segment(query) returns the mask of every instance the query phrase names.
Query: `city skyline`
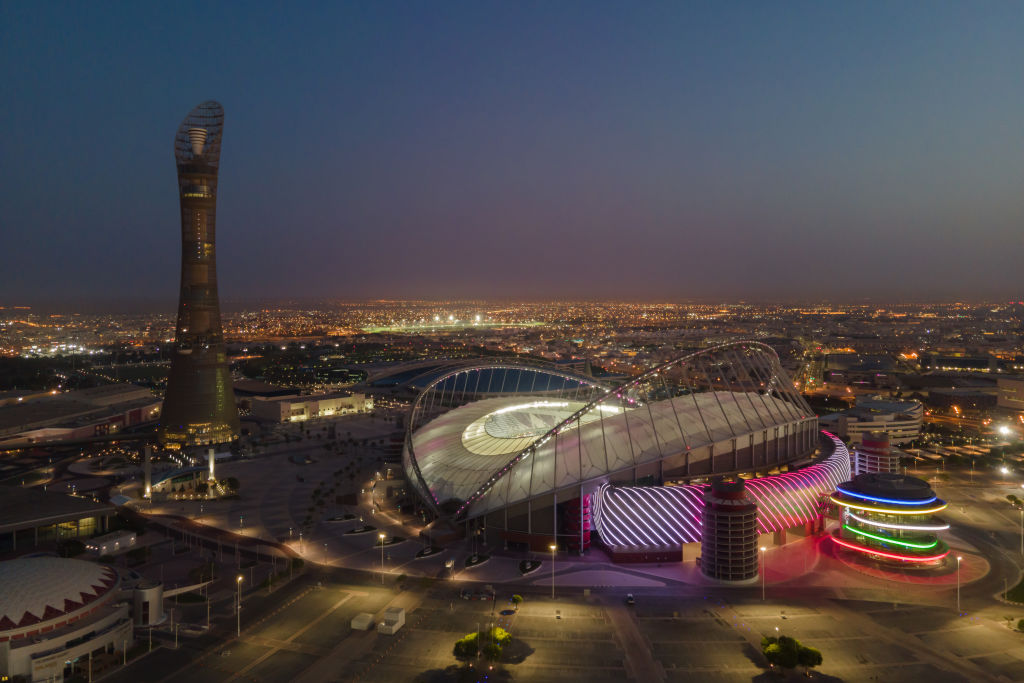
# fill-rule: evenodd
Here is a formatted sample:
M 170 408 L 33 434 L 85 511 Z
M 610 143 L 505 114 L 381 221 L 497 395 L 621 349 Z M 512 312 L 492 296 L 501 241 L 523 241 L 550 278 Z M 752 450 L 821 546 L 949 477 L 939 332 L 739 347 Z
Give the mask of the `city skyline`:
M 213 97 L 232 110 L 235 131 L 226 144 L 239 163 L 223 177 L 221 292 L 225 302 L 294 299 L 444 298 L 626 300 L 1006 300 L 1020 298 L 1015 266 L 1024 209 L 1017 196 L 1024 169 L 1024 134 L 1016 123 L 1024 106 L 1015 75 L 1023 50 L 1015 37 L 1024 9 L 1009 3 L 984 8 L 937 3 L 827 7 L 797 3 L 779 12 L 745 3 L 687 8 L 662 3 L 635 8 L 601 5 L 387 6 L 301 7 L 282 18 L 269 6 L 207 8 L 196 24 L 197 7 L 4 7 L 1 72 L 22 104 L 4 111 L 4 158 L 22 160 L 1 170 L 9 224 L 25 226 L 4 252 L 0 305 L 164 305 L 174 299 L 173 264 L 160 257 L 173 245 L 173 196 L 168 190 L 166 130 L 181 107 Z M 124 210 L 113 217 L 104 207 L 113 181 Z
M 455 683 L 459 681 L 718 682 L 778 680 L 1024 681 L 1024 293 L 1018 273 L 1022 231 L 1024 4 L 1007 2 L 716 3 L 451 0 L 447 2 L 73 3 L 0 3 L 0 79 L 11 91 L 0 114 L 0 192 L 5 226 L 0 293 L 0 678 L 4 681 L 237 681 Z

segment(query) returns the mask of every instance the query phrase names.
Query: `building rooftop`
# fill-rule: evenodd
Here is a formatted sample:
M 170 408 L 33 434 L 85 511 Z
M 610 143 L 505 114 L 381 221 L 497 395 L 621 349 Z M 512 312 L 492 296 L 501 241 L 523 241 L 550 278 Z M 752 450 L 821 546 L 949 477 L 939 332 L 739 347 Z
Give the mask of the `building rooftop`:
M 0 593 L 0 633 L 44 621 L 48 621 L 82 609 L 108 592 L 118 583 L 117 572 L 111 567 L 81 560 L 51 557 L 32 557 L 0 562 L 0 586 L 5 587 Z
M 146 407 L 160 401 L 149 389 L 129 384 L 116 384 L 52 395 L 28 401 L 4 405 L 0 409 L 0 437 L 28 430 L 54 426 L 84 424 L 116 413 Z
M 298 388 L 275 385 L 256 380 L 243 379 L 233 381 L 233 387 L 236 395 L 243 396 L 264 396 L 268 397 L 291 396 L 297 396 L 300 392 Z
M 86 516 L 111 513 L 115 509 L 108 504 L 99 502 L 91 499 L 35 489 L 29 489 L 13 486 L 0 486 L 0 533 L 6 533 L 12 530 L 28 528 Z
M 927 481 L 913 477 L 898 474 L 886 473 L 866 473 L 858 475 L 852 480 L 841 485 L 840 490 L 881 498 L 908 501 L 926 501 L 935 500 L 935 495 Z

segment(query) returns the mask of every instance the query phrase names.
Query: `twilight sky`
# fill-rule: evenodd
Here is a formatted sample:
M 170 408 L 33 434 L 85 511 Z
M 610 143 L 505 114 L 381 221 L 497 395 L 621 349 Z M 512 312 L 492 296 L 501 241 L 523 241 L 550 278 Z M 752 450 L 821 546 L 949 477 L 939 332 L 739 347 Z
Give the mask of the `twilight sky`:
M 476 297 L 685 300 L 1024 298 L 1024 3 L 1018 2 L 568 2 L 470 2 L 194 3 L 34 3 L 0 1 L 0 236 L 0 304 L 175 305 L 181 252 L 172 136 L 189 109 L 206 99 L 218 99 L 227 111 L 218 205 L 220 297 L 227 302 L 285 298 Z

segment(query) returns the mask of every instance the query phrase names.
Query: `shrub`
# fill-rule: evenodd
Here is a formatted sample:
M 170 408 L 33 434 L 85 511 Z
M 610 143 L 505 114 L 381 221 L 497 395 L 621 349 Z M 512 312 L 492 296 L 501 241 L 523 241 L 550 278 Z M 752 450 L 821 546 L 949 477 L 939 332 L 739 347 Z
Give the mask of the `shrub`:
M 541 562 L 536 560 L 524 560 L 519 563 L 518 567 L 521 574 L 526 574 L 534 571 L 541 566 Z
M 1020 631 L 1024 631 L 1024 619 L 1020 619 L 1017 623 L 1017 630 Z
M 800 666 L 809 669 L 821 665 L 823 660 L 821 652 L 817 649 L 800 645 L 798 651 L 798 662 Z
M 492 641 L 502 646 L 508 645 L 511 641 L 511 634 L 501 627 L 493 627 L 489 635 Z
M 478 652 L 478 633 L 471 633 L 456 641 L 453 652 L 456 657 L 475 657 Z
M 792 669 L 799 665 L 808 669 L 821 665 L 823 660 L 820 650 L 802 645 L 799 640 L 783 635 L 778 637 L 763 637 L 761 643 L 763 653 L 770 665 L 780 667 L 784 669 Z

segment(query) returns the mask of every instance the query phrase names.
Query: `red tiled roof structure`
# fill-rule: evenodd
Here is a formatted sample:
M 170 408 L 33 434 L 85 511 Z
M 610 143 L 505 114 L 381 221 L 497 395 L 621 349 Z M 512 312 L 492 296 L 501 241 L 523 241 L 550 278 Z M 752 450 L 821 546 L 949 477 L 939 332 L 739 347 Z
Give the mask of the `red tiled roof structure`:
M 91 605 L 109 594 L 118 585 L 118 574 L 111 567 L 81 560 L 51 557 L 33 557 L 0 562 L 0 641 L 19 634 L 9 633 L 40 622 L 48 622 L 64 617 L 68 622 L 82 615 L 75 613 L 90 609 Z

